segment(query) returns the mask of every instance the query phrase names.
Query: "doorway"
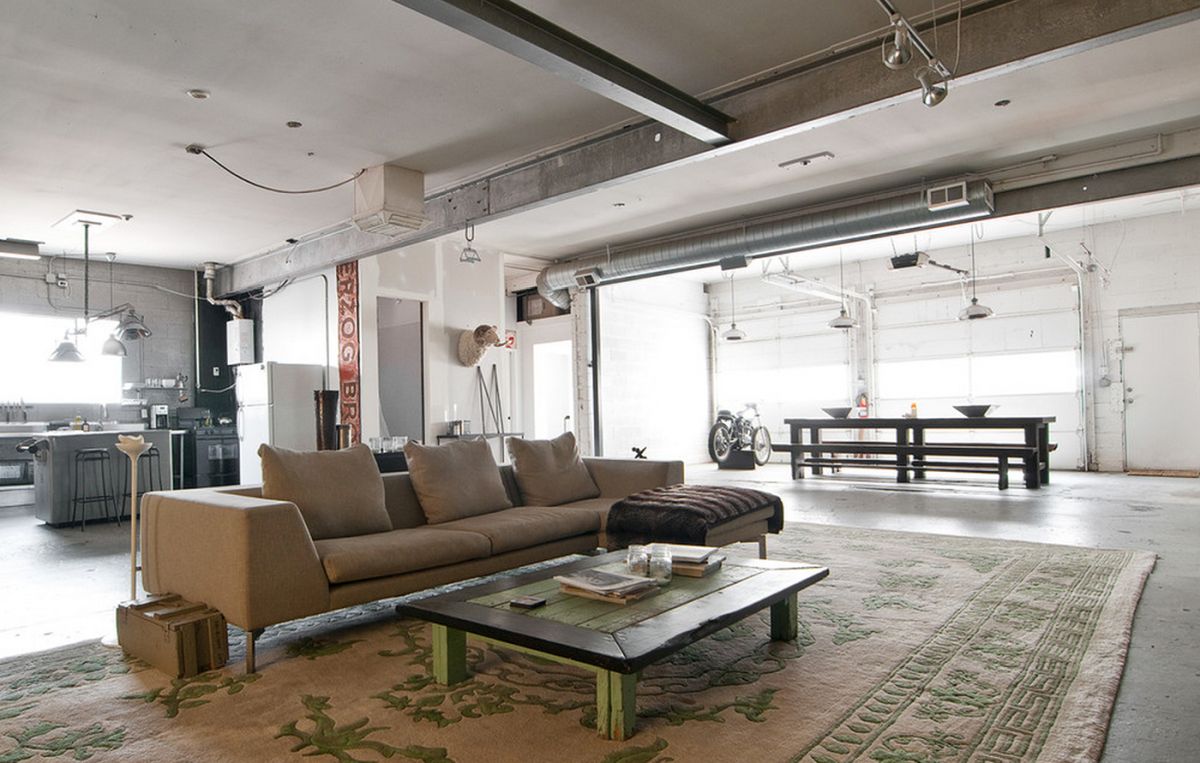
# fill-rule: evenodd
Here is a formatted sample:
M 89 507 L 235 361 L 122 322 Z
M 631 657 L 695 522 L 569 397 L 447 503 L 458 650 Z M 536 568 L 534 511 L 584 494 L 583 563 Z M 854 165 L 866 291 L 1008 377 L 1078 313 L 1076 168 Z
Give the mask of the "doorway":
M 570 317 L 562 316 L 539 321 L 518 329 L 518 338 L 521 369 L 521 379 L 522 427 L 527 436 L 537 439 L 549 439 L 568 431 L 574 431 L 573 415 L 575 400 L 573 348 Z
M 390 297 L 377 297 L 377 304 L 379 393 L 380 397 L 381 435 L 404 436 L 419 441 L 424 438 L 423 347 L 423 311 L 421 302 Z
M 1200 469 L 1200 312 L 1191 310 L 1163 314 L 1121 315 L 1120 322 L 1123 350 L 1124 408 L 1127 470 L 1181 471 L 1188 472 Z

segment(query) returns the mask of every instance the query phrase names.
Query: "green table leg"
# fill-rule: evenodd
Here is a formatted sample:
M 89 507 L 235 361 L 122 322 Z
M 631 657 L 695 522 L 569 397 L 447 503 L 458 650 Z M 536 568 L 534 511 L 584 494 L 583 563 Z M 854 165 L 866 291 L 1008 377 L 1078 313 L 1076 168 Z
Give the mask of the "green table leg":
M 454 629 L 433 623 L 432 630 L 433 668 L 435 679 L 439 684 L 448 685 L 459 683 L 467 678 L 466 655 L 466 635 L 464 631 Z
M 770 635 L 772 640 L 781 641 L 790 641 L 796 639 L 798 635 L 797 618 L 798 612 L 797 595 L 794 591 L 781 601 L 770 606 Z
M 636 721 L 636 693 L 637 675 L 601 670 L 597 672 L 596 694 L 597 700 L 597 728 L 601 737 L 624 741 L 633 735 Z

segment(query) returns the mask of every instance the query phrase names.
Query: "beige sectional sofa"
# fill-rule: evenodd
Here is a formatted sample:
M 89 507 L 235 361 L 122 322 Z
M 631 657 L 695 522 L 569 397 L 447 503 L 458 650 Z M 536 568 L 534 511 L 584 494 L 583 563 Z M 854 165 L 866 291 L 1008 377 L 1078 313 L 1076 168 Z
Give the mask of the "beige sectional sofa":
M 229 622 L 247 631 L 247 671 L 254 672 L 253 636 L 267 626 L 357 604 L 395 596 L 572 553 L 587 552 L 604 545 L 604 522 L 612 502 L 638 491 L 684 481 L 682 461 L 582 459 L 601 496 L 554 506 L 525 505 L 511 466 L 497 466 L 512 508 L 430 525 L 427 521 L 408 473 L 383 474 L 384 500 L 391 530 L 314 541 L 295 502 L 263 499 L 259 485 L 149 493 L 143 498 L 143 584 L 148 593 L 174 593 L 220 610 Z M 724 531 L 722 542 L 757 539 L 765 530 L 766 520 L 757 518 Z

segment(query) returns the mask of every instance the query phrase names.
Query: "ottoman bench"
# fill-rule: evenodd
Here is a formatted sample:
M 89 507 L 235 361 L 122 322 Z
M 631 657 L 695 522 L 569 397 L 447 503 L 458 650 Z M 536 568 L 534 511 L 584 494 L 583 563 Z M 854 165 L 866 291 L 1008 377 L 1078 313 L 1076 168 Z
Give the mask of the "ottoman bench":
M 663 542 L 696 545 L 721 546 L 736 542 L 758 542 L 760 558 L 766 558 L 766 533 L 779 533 L 783 526 L 783 505 L 779 496 L 749 488 L 680 484 L 636 492 L 613 504 L 607 517 L 606 528 L 608 547 L 614 549 L 637 543 Z

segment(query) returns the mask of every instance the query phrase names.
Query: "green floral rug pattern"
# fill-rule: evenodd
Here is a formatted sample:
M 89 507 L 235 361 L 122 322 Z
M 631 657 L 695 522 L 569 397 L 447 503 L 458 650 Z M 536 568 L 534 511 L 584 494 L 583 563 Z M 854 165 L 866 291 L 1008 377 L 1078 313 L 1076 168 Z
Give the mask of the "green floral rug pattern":
M 260 642 L 259 674 L 244 676 L 238 664 L 187 679 L 172 679 L 119 652 L 91 643 L 0 662 L 0 763 L 37 759 L 193 761 L 253 760 L 578 761 L 633 763 L 703 760 L 916 763 L 1098 759 L 1124 660 L 1131 618 L 1154 555 L 795 524 L 771 542 L 771 557 L 827 564 L 832 575 L 800 595 L 798 639 L 787 643 L 770 643 L 765 611 L 691 646 L 646 670 L 638 686 L 636 735 L 623 743 L 598 738 L 592 673 L 468 640 L 471 678 L 450 688 L 433 683 L 427 624 L 397 618 L 390 603 L 378 603 L 269 629 Z

